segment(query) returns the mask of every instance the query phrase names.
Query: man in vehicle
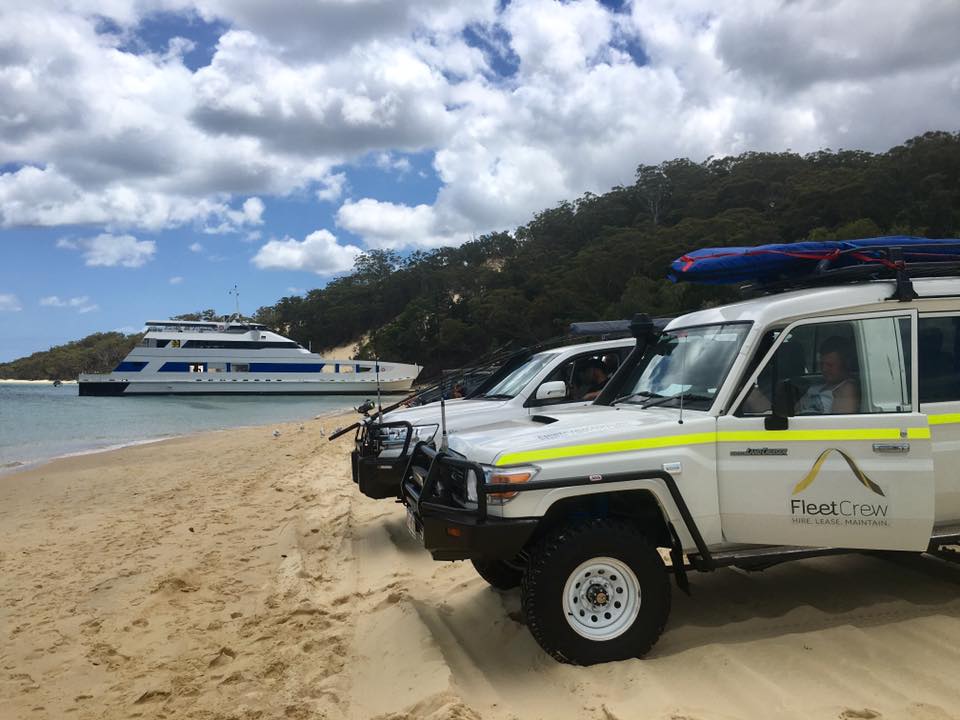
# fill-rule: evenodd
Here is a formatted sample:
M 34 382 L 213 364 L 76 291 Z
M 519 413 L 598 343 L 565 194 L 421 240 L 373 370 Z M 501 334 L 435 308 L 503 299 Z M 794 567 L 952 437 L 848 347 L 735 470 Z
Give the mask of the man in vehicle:
M 796 409 L 797 415 L 812 414 L 844 414 L 859 412 L 860 396 L 858 384 L 851 376 L 853 348 L 850 342 L 839 336 L 831 336 L 822 343 L 819 352 L 819 360 L 822 382 L 811 385 L 797 403 Z
M 601 359 L 597 358 L 589 358 L 580 367 L 578 373 L 578 395 L 581 400 L 592 400 L 596 398 L 603 389 L 609 379 L 609 375 L 605 366 Z
M 826 339 L 821 345 L 818 354 L 822 381 L 810 385 L 795 404 L 795 415 L 836 414 L 855 413 L 859 411 L 860 400 L 859 385 L 852 376 L 854 349 L 851 343 L 843 337 L 835 335 Z M 792 342 L 782 345 L 770 369 L 776 367 L 778 376 L 795 386 L 804 377 L 803 348 Z M 771 402 L 765 391 L 760 389 L 764 385 L 762 381 L 747 398 L 745 404 L 747 411 L 753 413 L 770 412 Z

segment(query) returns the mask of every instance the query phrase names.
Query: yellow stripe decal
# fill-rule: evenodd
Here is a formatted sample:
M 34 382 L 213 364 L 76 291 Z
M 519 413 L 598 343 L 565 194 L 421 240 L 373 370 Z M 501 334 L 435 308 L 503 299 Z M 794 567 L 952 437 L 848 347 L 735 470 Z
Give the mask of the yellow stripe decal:
M 928 415 L 928 420 L 930 425 L 939 425 L 960 423 L 960 413 L 948 413 L 944 414 Z
M 504 454 L 496 462 L 497 466 L 558 459 L 660 448 L 711 443 L 716 441 L 716 432 L 666 436 L 581 445 L 558 447 Z
M 868 429 L 791 430 L 779 431 L 740 431 L 712 432 L 678 435 L 559 447 L 509 453 L 505 453 L 497 459 L 496 465 L 500 466 L 587 456 L 672 447 L 679 447 L 717 442 L 731 443 L 758 442 L 768 443 L 780 441 L 844 441 L 897 440 L 902 439 L 901 428 L 875 428 Z M 909 428 L 906 436 L 911 439 L 930 439 L 930 428 Z
M 901 439 L 901 428 L 873 428 L 871 429 L 839 429 L 817 430 L 751 431 L 740 431 L 718 432 L 718 442 L 774 442 L 779 440 L 786 441 L 847 441 L 870 440 L 896 440 Z M 929 430 L 925 428 L 913 428 L 908 430 L 908 436 L 921 438 L 925 435 L 911 435 L 910 430 L 926 433 L 925 437 L 929 437 Z

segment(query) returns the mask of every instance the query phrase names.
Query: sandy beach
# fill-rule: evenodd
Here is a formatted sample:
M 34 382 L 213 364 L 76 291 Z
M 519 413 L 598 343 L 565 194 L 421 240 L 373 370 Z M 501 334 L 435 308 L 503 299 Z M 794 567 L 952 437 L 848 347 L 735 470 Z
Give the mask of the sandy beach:
M 583 668 L 559 665 L 542 653 L 518 620 L 519 594 L 494 592 L 464 563 L 434 563 L 406 534 L 400 505 L 363 498 L 349 480 L 349 436 L 330 444 L 319 432 L 339 424 L 328 419 L 217 432 L 61 460 L 0 478 L 0 718 L 11 718 L 373 718 L 446 720 L 696 718 L 960 718 L 960 568 L 921 558 L 898 559 L 855 555 L 807 560 L 752 574 L 731 570 L 693 576 L 693 597 L 674 591 L 674 608 L 666 632 L 647 659 Z

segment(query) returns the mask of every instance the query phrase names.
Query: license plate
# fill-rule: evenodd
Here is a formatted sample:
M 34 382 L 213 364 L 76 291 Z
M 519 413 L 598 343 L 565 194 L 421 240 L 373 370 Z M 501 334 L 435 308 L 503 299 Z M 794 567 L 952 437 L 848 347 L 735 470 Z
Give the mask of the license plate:
M 417 522 L 412 510 L 408 508 L 406 516 L 406 524 L 408 531 L 413 538 L 419 542 L 422 542 L 422 534 L 418 529 Z

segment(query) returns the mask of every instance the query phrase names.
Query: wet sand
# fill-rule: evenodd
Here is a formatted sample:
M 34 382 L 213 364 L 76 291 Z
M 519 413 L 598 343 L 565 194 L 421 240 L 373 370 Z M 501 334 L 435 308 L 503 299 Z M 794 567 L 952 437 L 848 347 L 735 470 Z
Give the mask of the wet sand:
M 493 591 L 464 563 L 434 563 L 407 535 L 400 505 L 363 498 L 349 480 L 349 436 L 330 444 L 319 432 L 339 424 L 329 420 L 217 432 L 71 458 L 0 477 L 0 718 L 196 718 L 205 720 L 271 718 L 511 719 L 756 718 L 960 718 L 960 568 L 929 559 L 853 555 L 801 561 L 754 573 L 726 570 L 692 576 L 692 598 L 676 591 L 668 629 L 648 658 L 587 668 L 560 666 L 541 652 L 519 621 L 519 593 Z

